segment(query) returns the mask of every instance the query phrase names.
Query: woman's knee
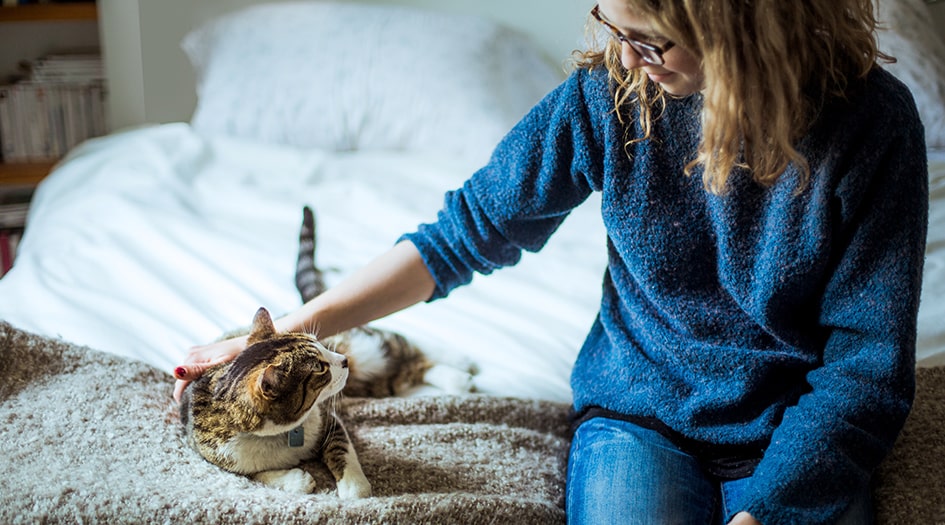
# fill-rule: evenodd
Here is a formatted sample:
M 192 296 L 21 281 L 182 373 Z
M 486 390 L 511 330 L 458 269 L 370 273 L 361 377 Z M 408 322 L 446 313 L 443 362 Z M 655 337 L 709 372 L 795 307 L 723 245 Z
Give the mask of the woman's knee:
M 603 418 L 593 418 L 583 423 L 575 432 L 568 464 L 567 489 L 567 510 L 570 523 L 657 523 L 669 521 L 680 523 L 709 523 L 717 502 L 717 491 L 703 473 L 696 459 L 682 452 L 670 441 L 658 432 L 628 422 Z

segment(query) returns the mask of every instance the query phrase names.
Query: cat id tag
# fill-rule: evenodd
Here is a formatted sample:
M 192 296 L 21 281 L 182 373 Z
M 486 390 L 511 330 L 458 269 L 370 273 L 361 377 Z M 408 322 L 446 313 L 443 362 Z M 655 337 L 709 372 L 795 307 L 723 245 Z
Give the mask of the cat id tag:
M 300 426 L 293 429 L 288 432 L 288 447 L 302 447 L 304 443 L 304 430 L 302 426 Z

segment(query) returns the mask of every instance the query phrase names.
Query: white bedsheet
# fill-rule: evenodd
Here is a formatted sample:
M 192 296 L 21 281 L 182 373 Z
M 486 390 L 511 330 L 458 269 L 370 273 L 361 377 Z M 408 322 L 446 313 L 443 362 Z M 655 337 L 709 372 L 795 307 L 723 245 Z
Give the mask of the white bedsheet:
M 169 124 L 130 131 L 86 143 L 43 182 L 36 195 L 14 269 L 0 281 L 0 317 L 19 327 L 142 360 L 170 372 L 192 345 L 208 342 L 227 330 L 248 324 L 259 305 L 278 315 L 301 304 L 293 283 L 302 205 L 312 204 L 318 220 L 318 265 L 329 270 L 329 284 L 388 249 L 400 235 L 435 217 L 445 191 L 460 185 L 474 168 L 449 159 L 405 154 L 335 153 L 294 149 L 199 137 L 187 124 Z M 589 202 L 574 213 L 539 257 L 528 253 L 520 264 L 454 292 L 448 300 L 419 305 L 374 324 L 401 332 L 437 359 L 447 362 L 473 361 L 481 371 L 475 378 L 477 390 L 495 394 L 569 400 L 568 372 L 597 309 L 606 254 L 598 202 Z
M 197 136 L 188 125 L 180 123 L 138 129 L 91 141 L 76 150 L 38 189 L 14 269 L 0 280 L 0 318 L 26 329 L 147 362 L 169 372 L 184 358 L 190 346 L 210 341 L 226 330 L 247 324 L 260 305 L 279 315 L 300 305 L 293 279 L 302 205 L 312 204 L 318 217 L 318 264 L 330 270 L 329 285 L 391 246 L 399 235 L 434 217 L 445 191 L 459 185 L 476 168 L 451 159 L 392 153 L 338 153 L 307 151 Z M 572 214 L 540 255 L 526 254 L 520 264 L 453 292 L 448 300 L 419 305 L 374 324 L 406 334 L 439 361 L 477 364 L 476 388 L 487 393 L 568 401 L 570 368 L 597 310 L 606 253 L 604 231 L 599 218 L 599 200 L 595 197 Z M 924 366 L 945 362 L 945 152 L 931 153 L 932 211 L 920 323 L 918 357 Z

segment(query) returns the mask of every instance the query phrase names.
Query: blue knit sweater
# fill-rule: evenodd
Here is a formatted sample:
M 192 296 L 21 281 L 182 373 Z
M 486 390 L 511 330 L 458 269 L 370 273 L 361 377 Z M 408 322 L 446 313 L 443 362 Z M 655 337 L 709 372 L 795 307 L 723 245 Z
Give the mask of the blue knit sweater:
M 762 187 L 737 170 L 725 195 L 710 195 L 703 187 L 700 171 L 684 177 L 684 166 L 693 159 L 700 136 L 701 95 L 669 101 L 649 140 L 624 148 L 625 137 L 641 136 L 637 124 L 625 131 L 617 121 L 605 71 L 579 70 L 535 107 L 497 147 L 490 162 L 459 189 L 448 194 L 438 220 L 405 237 L 417 246 L 437 283 L 434 299 L 471 280 L 473 272 L 487 273 L 518 261 L 522 250 L 538 251 L 570 212 L 594 191 L 602 193 L 602 216 L 608 232 L 609 265 L 604 276 L 600 312 L 571 372 L 575 410 L 597 407 L 622 414 L 659 420 L 685 437 L 709 444 L 755 446 L 765 450 L 752 478 L 748 511 L 765 525 L 831 522 L 839 516 L 892 446 L 910 408 L 914 390 L 914 350 L 928 206 L 927 165 L 922 126 L 907 87 L 879 68 L 851 86 L 847 99 L 829 103 L 799 147 L 811 165 L 810 183 L 798 194 L 798 172 L 791 166 L 772 188 Z

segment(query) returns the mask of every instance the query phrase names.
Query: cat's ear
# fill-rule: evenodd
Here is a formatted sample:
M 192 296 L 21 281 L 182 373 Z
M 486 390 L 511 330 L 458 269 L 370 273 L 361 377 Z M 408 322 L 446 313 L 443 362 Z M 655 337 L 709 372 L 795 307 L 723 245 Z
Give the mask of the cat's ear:
M 248 346 L 257 342 L 271 338 L 277 333 L 272 319 L 269 313 L 265 308 L 261 307 L 257 311 L 254 317 L 252 326 L 248 340 Z
M 255 395 L 269 401 L 274 400 L 279 390 L 279 386 L 283 379 L 283 374 L 280 368 L 275 365 L 268 365 L 262 372 L 258 374 L 254 390 Z

